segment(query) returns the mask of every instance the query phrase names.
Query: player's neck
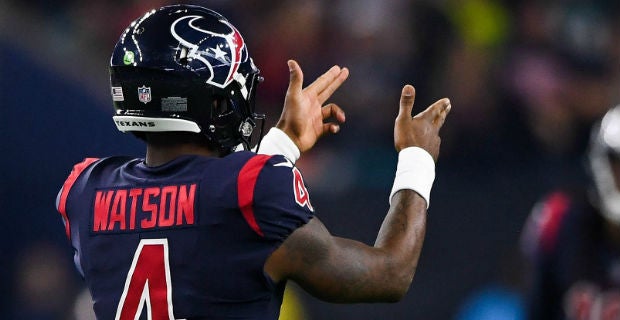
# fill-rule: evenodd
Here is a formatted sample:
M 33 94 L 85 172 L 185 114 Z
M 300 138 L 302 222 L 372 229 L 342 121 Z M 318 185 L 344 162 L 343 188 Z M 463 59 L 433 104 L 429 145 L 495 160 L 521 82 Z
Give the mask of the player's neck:
M 161 146 L 147 145 L 145 162 L 148 167 L 156 167 L 165 164 L 183 155 L 199 155 L 211 157 L 216 157 L 220 156 L 216 152 L 204 147 L 192 144 L 180 144 L 182 145 L 166 146 Z

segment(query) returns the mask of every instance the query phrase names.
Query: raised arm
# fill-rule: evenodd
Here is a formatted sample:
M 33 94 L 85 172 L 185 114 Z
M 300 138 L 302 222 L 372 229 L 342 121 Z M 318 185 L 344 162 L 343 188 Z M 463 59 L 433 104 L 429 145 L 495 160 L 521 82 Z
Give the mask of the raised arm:
M 403 172 L 400 177 L 398 172 L 390 201 L 391 205 L 381 227 L 374 246 L 369 246 L 357 241 L 332 236 L 321 222 L 315 217 L 308 223 L 291 234 L 266 262 L 265 270 L 275 282 L 287 279 L 294 280 L 310 293 L 323 300 L 334 302 L 361 302 L 398 301 L 407 292 L 414 275 L 424 240 L 429 190 L 415 190 L 424 185 L 414 181 L 397 181 L 403 178 L 411 178 L 410 168 L 421 168 L 415 161 L 430 161 L 433 166 L 439 151 L 440 140 L 438 133 L 450 109 L 449 99 L 439 100 L 428 108 L 414 117 L 411 116 L 415 93 L 412 86 L 407 85 L 403 88 L 400 103 L 400 110 L 395 122 L 394 136 L 396 149 L 399 153 L 398 169 Z M 403 150 L 423 153 L 413 157 L 403 155 Z
M 272 129 L 265 137 L 258 152 L 265 154 L 282 154 L 294 162 L 300 154 L 312 148 L 319 138 L 327 133 L 336 134 L 340 129 L 340 124 L 345 122 L 345 113 L 339 106 L 333 103 L 323 105 L 348 77 L 349 73 L 348 69 L 334 66 L 327 71 L 305 88 L 303 88 L 303 73 L 298 63 L 289 59 L 288 64 L 290 75 L 290 79 L 282 112 L 276 126 L 281 132 Z

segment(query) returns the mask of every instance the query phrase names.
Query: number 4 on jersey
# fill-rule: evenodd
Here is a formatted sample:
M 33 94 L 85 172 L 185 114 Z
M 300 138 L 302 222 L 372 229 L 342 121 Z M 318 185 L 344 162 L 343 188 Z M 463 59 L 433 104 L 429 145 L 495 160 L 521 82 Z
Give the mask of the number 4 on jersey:
M 164 320 L 174 319 L 173 313 L 170 271 L 167 239 L 142 239 L 134 255 L 132 264 L 127 276 L 123 292 L 117 309 L 116 320 L 134 320 L 138 318 L 146 306 L 148 320 Z
M 299 170 L 295 166 L 292 170 L 294 178 L 294 191 L 296 203 L 303 207 L 307 205 L 308 208 L 312 211 L 314 211 L 309 199 L 309 194 L 306 187 L 301 174 Z

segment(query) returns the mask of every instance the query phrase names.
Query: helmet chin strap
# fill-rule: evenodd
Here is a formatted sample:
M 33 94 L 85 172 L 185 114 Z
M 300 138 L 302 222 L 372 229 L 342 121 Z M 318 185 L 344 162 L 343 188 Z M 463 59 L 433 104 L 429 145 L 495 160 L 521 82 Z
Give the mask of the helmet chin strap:
M 233 148 L 234 153 L 235 152 L 243 150 L 248 151 L 256 152 L 259 148 L 263 138 L 264 132 L 265 114 L 259 114 L 253 113 L 254 119 L 260 121 L 260 126 L 257 147 L 251 148 L 252 141 L 251 143 L 251 131 L 249 135 L 242 134 L 241 137 L 242 142 L 238 145 Z M 249 125 L 253 133 L 253 127 L 248 119 L 242 123 L 240 127 L 240 131 L 242 131 L 245 124 Z
M 266 117 L 265 114 L 260 114 L 254 113 L 254 118 L 259 121 L 261 122 L 260 128 L 256 150 L 259 150 L 263 137 L 264 133 L 264 126 Z

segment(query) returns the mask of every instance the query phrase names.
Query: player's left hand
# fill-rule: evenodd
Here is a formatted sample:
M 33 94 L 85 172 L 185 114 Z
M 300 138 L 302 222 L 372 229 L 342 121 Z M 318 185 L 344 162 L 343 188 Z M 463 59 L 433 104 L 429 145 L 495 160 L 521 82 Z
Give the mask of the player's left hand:
M 345 113 L 340 107 L 332 103 L 322 106 L 349 76 L 349 70 L 335 65 L 327 71 L 307 87 L 303 89 L 303 73 L 297 62 L 289 59 L 288 64 L 290 75 L 290 79 L 283 110 L 276 127 L 286 133 L 297 146 L 302 153 L 311 149 L 319 138 L 326 133 L 336 134 L 340 129 L 340 124 L 345 122 Z M 330 122 L 330 118 L 336 120 Z

